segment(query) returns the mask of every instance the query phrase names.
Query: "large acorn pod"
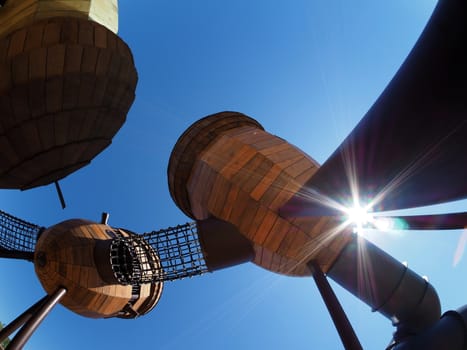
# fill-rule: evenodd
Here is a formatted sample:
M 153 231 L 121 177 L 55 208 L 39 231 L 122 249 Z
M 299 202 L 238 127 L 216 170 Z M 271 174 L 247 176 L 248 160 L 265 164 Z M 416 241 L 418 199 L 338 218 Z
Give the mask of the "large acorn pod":
M 66 288 L 67 292 L 60 303 L 72 311 L 85 317 L 98 318 L 118 317 L 123 318 L 133 318 L 145 314 L 153 309 L 160 299 L 163 288 L 163 282 L 156 282 L 137 285 L 123 285 L 118 282 L 111 270 L 111 256 L 109 249 L 112 239 L 118 236 L 127 237 L 133 234 L 122 230 L 80 219 L 75 219 L 62 222 L 47 229 L 40 236 L 36 246 L 34 260 L 36 274 L 47 293 L 51 294 L 60 287 Z M 159 259 L 154 252 L 152 263 L 159 266 Z
M 42 20 L 17 29 L 0 39 L 0 188 L 11 188 L 26 189 L 51 183 L 66 176 L 87 164 L 111 143 L 112 139 L 125 121 L 127 113 L 134 99 L 137 80 L 137 74 L 130 49 L 118 36 L 101 24 L 85 19 L 69 17 L 57 17 Z
M 288 275 L 303 276 L 312 274 L 308 265 L 309 260 L 317 260 L 324 272 L 328 271 L 344 246 L 350 241 L 350 232 L 340 228 L 341 217 L 311 217 L 286 219 L 279 214 L 279 210 L 315 173 L 319 166 L 311 157 L 283 139 L 267 132 L 256 120 L 237 112 L 221 112 L 203 118 L 191 125 L 178 140 L 171 154 L 168 170 L 169 189 L 173 199 L 186 215 L 197 220 L 200 227 L 200 235 L 206 252 L 208 233 L 216 231 L 207 224 L 223 223 L 217 227 L 223 233 L 230 230 L 232 238 L 240 234 L 254 249 L 252 261 L 258 265 L 272 271 Z M 251 257 L 248 246 L 237 239 L 234 243 L 240 250 L 228 260 L 236 263 Z M 208 252 L 208 261 L 221 248 L 213 244 L 213 251 Z M 228 262 L 218 258 L 216 265 L 225 266 Z

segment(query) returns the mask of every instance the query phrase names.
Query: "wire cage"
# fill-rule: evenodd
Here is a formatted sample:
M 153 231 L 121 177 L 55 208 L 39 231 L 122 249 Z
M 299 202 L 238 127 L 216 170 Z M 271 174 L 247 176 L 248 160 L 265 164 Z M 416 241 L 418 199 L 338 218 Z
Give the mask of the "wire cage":
M 13 216 L 0 210 L 0 250 L 7 251 L 22 252 L 33 253 L 36 243 L 37 237 L 43 229 L 43 227 L 33 224 Z
M 113 239 L 110 250 L 110 257 L 113 272 L 119 283 L 134 285 L 155 282 L 170 281 L 203 274 L 208 271 L 198 237 L 196 223 L 193 222 L 139 235 L 133 234 L 128 237 L 120 236 Z

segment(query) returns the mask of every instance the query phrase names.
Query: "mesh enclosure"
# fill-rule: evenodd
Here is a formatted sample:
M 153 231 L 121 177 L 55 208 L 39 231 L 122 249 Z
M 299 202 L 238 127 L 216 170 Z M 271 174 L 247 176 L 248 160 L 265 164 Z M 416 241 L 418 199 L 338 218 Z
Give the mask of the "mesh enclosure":
M 198 237 L 196 223 L 189 223 L 165 229 L 128 237 L 119 236 L 112 241 L 110 254 L 112 267 L 115 276 L 121 284 L 131 284 L 131 285 L 154 282 L 175 280 L 202 274 L 208 271 Z
M 28 252 L 32 253 L 34 250 L 37 238 L 38 235 L 43 228 L 15 217 L 0 210 L 0 249 L 11 251 Z

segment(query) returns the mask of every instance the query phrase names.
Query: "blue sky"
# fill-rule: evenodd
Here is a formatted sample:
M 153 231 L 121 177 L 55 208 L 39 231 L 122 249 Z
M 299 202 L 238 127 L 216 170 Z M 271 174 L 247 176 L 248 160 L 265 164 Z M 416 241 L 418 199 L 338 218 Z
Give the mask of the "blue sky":
M 136 1 L 120 1 L 120 35 L 132 49 L 139 74 L 137 97 L 124 126 L 114 139 L 113 144 L 85 168 L 61 181 L 68 207 L 62 211 L 52 185 L 24 192 L 5 190 L 0 191 L 0 209 L 45 226 L 70 218 L 79 217 L 98 221 L 103 210 L 110 213 L 110 224 L 140 232 L 171 226 L 189 221 L 173 203 L 168 192 L 166 172 L 170 152 L 180 134 L 193 122 L 206 115 L 225 110 L 234 110 L 253 116 L 269 131 L 298 146 L 322 164 L 374 102 L 406 57 L 429 17 L 435 4 L 432 0 L 353 1 L 205 0 L 142 0 Z M 127 349 L 132 346 L 162 349 L 340 349 L 340 341 L 311 278 L 282 277 L 248 264 L 207 275 L 166 284 L 161 301 L 152 313 L 136 320 L 91 320 L 76 315 L 60 306 L 55 309 L 31 340 L 26 349 L 82 349 L 84 343 L 88 349 Z M 453 258 L 462 231 L 393 233 L 369 232 L 367 237 L 422 275 L 427 275 L 438 291 L 444 311 L 463 306 L 467 292 L 465 280 L 466 258 L 453 267 Z M 0 265 L 0 320 L 7 323 L 44 294 L 30 263 L 1 260 Z M 389 321 L 337 286 L 336 291 L 365 349 L 385 348 L 394 330 Z M 429 210 L 436 211 L 463 211 L 467 205 L 464 201 Z

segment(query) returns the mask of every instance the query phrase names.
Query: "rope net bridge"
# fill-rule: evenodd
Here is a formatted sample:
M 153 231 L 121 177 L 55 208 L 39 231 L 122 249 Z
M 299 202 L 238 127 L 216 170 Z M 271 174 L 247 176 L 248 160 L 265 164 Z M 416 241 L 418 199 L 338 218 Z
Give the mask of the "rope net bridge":
M 141 234 L 137 234 L 124 230 L 129 236 L 119 235 L 111 241 L 109 261 L 115 276 L 120 284 L 128 285 L 137 285 L 147 283 L 169 281 L 200 275 L 208 271 L 198 236 L 196 222 L 186 224 Z M 34 251 L 37 239 L 45 228 L 28 222 L 4 212 L 0 210 L 0 257 L 23 259 L 32 261 L 34 257 Z
M 133 234 L 128 237 L 117 237 L 112 242 L 110 252 L 112 269 L 119 283 L 132 285 L 155 282 L 170 281 L 203 274 L 208 271 L 198 236 L 196 222 L 186 224 L 146 233 L 141 235 Z
M 44 228 L 15 217 L 0 210 L 0 256 L 15 258 L 15 257 L 30 260 L 32 259 L 37 238 L 40 233 Z

